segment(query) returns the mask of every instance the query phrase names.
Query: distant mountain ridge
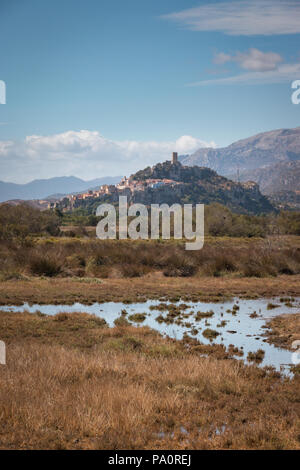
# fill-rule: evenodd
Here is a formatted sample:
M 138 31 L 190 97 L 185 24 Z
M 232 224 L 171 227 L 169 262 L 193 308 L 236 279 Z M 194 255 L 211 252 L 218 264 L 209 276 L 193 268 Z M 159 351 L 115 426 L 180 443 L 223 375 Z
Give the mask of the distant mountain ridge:
M 215 170 L 220 174 L 231 178 L 231 179 L 243 181 L 251 180 L 259 184 L 262 193 L 267 194 L 273 194 L 279 191 L 300 191 L 300 127 L 292 129 L 282 129 L 261 133 L 249 138 L 238 141 L 224 148 L 202 148 L 188 156 L 180 157 L 181 164 L 192 166 L 206 166 Z
M 66 177 L 56 177 L 48 179 L 33 180 L 33 181 L 26 184 L 19 184 L 4 182 L 0 181 L 0 202 L 4 202 L 8 200 L 19 199 L 25 200 L 44 199 L 52 195 L 57 194 L 65 195 L 75 192 L 81 192 L 105 184 L 114 184 L 121 180 L 121 176 L 113 177 L 108 176 L 95 179 L 89 181 L 85 181 L 79 178 L 72 176 L 68 176 Z
M 261 133 L 249 138 L 238 141 L 224 148 L 203 148 L 199 149 L 191 155 L 181 158 L 181 163 L 185 165 L 194 166 L 192 165 L 205 166 L 213 169 L 219 173 L 225 175 L 229 175 L 236 174 L 238 170 L 250 170 L 263 167 L 285 161 L 296 161 L 300 160 L 300 127 L 293 129 L 282 129 Z
M 262 168 L 241 172 L 240 177 L 240 181 L 247 181 L 252 180 L 259 184 L 262 193 L 272 195 L 284 191 L 295 192 L 300 190 L 300 160 L 296 161 L 281 162 Z

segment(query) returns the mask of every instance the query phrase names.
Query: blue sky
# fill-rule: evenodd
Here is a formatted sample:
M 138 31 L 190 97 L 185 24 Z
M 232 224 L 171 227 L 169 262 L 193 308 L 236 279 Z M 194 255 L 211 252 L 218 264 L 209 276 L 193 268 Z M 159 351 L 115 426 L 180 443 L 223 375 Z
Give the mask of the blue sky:
M 7 89 L 6 104 L 0 106 L 0 180 L 23 182 L 36 178 L 74 174 L 86 179 L 107 175 L 125 174 L 164 159 L 174 149 L 187 154 L 204 145 L 225 146 L 238 139 L 275 128 L 300 126 L 300 106 L 291 104 L 291 82 L 300 78 L 300 2 L 291 0 L 228 1 L 148 0 L 0 0 L 0 31 L 1 51 L 0 80 L 5 81 Z

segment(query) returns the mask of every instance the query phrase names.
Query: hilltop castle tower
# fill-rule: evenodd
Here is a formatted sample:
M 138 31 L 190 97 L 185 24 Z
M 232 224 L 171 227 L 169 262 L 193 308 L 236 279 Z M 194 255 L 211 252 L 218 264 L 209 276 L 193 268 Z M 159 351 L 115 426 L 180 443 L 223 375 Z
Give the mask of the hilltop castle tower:
M 178 154 L 177 152 L 173 152 L 172 155 L 172 164 L 174 164 L 178 162 Z

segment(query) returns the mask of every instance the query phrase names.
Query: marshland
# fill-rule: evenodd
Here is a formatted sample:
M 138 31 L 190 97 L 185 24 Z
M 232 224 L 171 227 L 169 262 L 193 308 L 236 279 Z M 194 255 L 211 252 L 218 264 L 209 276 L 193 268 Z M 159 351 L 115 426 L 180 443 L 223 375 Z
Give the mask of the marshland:
M 300 277 L 300 245 L 294 218 L 281 224 L 280 217 L 255 221 L 265 227 L 265 232 L 245 235 L 229 233 L 207 234 L 204 249 L 193 253 L 185 251 L 184 244 L 177 241 L 96 241 L 82 225 L 78 235 L 64 232 L 62 216 L 45 212 L 40 218 L 32 208 L 19 212 L 17 207 L 3 213 L 0 247 L 0 339 L 6 343 L 7 364 L 0 366 L 1 423 L 0 448 L 13 449 L 300 449 L 299 430 L 300 394 L 299 367 L 291 362 L 292 342 L 300 338 L 299 323 Z

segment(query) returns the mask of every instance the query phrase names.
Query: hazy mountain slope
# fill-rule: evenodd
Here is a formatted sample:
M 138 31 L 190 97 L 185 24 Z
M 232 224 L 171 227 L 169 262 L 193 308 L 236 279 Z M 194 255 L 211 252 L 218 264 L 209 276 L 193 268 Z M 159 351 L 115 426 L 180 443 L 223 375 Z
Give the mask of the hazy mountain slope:
M 181 158 L 181 163 L 185 165 L 194 166 L 192 165 L 205 166 L 213 169 L 223 175 L 236 175 L 239 167 L 240 172 L 247 170 L 251 170 L 275 164 L 281 162 L 300 161 L 300 127 L 293 129 L 281 129 L 262 133 L 249 138 L 238 141 L 224 148 L 215 149 L 211 148 L 201 148 L 191 155 Z
M 68 194 L 74 192 L 84 191 L 90 188 L 104 184 L 113 184 L 119 181 L 122 177 L 105 177 L 87 181 L 71 176 L 69 177 L 57 177 L 48 179 L 34 180 L 32 182 L 25 184 L 20 184 L 1 182 L 0 180 L 0 202 L 15 199 L 31 200 L 32 199 L 43 199 L 50 195 L 59 193 L 60 194 Z
M 263 168 L 241 172 L 240 177 L 241 182 L 251 180 L 258 183 L 263 194 L 272 194 L 284 191 L 300 191 L 300 160 L 296 161 L 292 161 L 282 162 Z

